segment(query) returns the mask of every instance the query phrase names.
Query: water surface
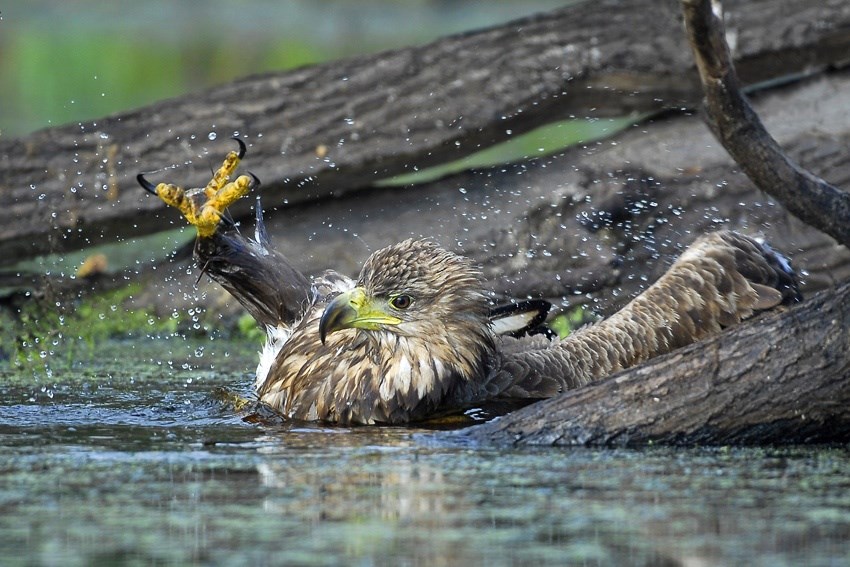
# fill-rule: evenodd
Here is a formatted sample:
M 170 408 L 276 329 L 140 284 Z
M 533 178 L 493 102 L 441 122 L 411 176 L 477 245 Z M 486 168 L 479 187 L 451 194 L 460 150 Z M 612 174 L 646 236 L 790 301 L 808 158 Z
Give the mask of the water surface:
M 850 553 L 850 451 L 840 447 L 648 449 L 639 450 L 525 449 L 467 446 L 456 443 L 444 432 L 404 428 L 334 428 L 249 424 L 215 400 L 214 390 L 222 386 L 244 392 L 251 382 L 252 353 L 229 352 L 219 345 L 142 339 L 105 346 L 96 359 L 46 377 L 42 372 L 0 371 L 0 565 L 177 564 L 264 565 L 342 565 L 664 564 L 845 565 Z

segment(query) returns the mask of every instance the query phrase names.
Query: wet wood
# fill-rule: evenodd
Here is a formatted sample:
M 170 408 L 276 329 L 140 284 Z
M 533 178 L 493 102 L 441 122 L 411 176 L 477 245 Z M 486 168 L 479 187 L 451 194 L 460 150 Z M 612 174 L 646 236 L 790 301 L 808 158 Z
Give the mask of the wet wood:
M 237 132 L 250 143 L 251 168 L 264 180 L 267 204 L 320 202 L 329 212 L 335 208 L 325 197 L 371 185 L 377 179 L 457 158 L 540 125 L 568 116 L 601 117 L 695 105 L 700 93 L 682 32 L 679 12 L 673 0 L 638 0 L 626 4 L 613 0 L 586 3 L 486 30 L 445 38 L 432 44 L 251 78 L 100 119 L 44 130 L 18 140 L 0 140 L 0 194 L 6 206 L 0 212 L 0 266 L 47 252 L 60 252 L 158 231 L 169 225 L 161 204 L 143 196 L 132 179 L 138 171 L 180 164 L 180 170 L 166 172 L 190 184 L 201 184 L 221 155 L 226 138 Z M 738 1 L 728 3 L 729 29 L 737 32 L 736 60 L 744 82 L 750 84 L 816 71 L 845 62 L 850 42 L 850 10 L 843 1 L 812 3 L 805 0 Z M 393 201 L 405 211 L 417 211 L 420 193 Z
M 608 315 L 655 280 L 698 234 L 724 226 L 763 237 L 789 256 L 797 269 L 805 272 L 803 290 L 807 296 L 850 279 L 850 252 L 831 238 L 801 222 L 752 184 L 716 141 L 698 116 L 671 115 L 622 133 L 605 142 L 571 149 L 556 156 L 455 175 L 416 188 L 415 207 L 398 201 L 399 187 L 374 188 L 344 195 L 329 203 L 304 203 L 268 209 L 266 219 L 274 243 L 306 274 L 332 268 L 355 275 L 370 251 L 411 236 L 427 236 L 476 260 L 483 265 L 490 287 L 500 295 L 546 297 L 565 309 L 584 303 L 602 315 Z M 850 186 L 850 129 L 844 93 L 850 92 L 850 75 L 836 73 L 775 90 L 754 100 L 756 110 L 790 156 L 820 176 L 840 186 Z M 113 277 L 116 285 L 131 281 L 147 282 L 137 304 L 164 314 L 187 311 L 206 312 L 215 327 L 227 326 L 228 320 L 242 312 L 218 286 L 203 279 L 197 287 L 188 249 L 183 256 L 167 259 L 153 272 L 134 267 Z M 180 226 L 183 221 L 175 211 L 164 211 L 158 220 L 166 226 Z M 28 290 L 45 285 L 43 277 L 33 277 Z M 62 284 L 53 280 L 51 290 L 61 292 Z M 19 277 L 14 274 L 2 285 L 12 285 Z M 255 170 L 249 153 L 245 167 Z
M 456 175 L 416 188 L 415 208 L 398 203 L 398 188 L 375 188 L 337 198 L 332 211 L 319 204 L 299 204 L 267 212 L 266 219 L 275 244 L 303 271 L 313 274 L 330 267 L 354 275 L 372 250 L 411 236 L 427 236 L 480 262 L 491 288 L 501 295 L 545 297 L 566 308 L 585 303 L 602 315 L 609 314 L 652 283 L 690 242 L 704 232 L 724 227 L 763 237 L 789 256 L 797 269 L 805 272 L 803 292 L 808 295 L 850 278 L 850 252 L 827 235 L 802 223 L 751 183 L 716 141 L 698 116 L 670 116 L 625 132 L 604 143 L 573 148 L 557 156 Z M 850 91 L 850 75 L 835 74 L 776 90 L 755 100 L 756 109 L 790 155 L 815 173 L 841 186 L 850 186 L 850 136 L 845 93 Z M 173 279 L 159 270 L 152 284 L 156 304 L 167 310 L 215 306 L 216 315 L 227 309 L 216 287 L 203 282 L 189 304 L 174 288 L 191 290 L 196 276 L 186 274 L 186 263 L 175 263 Z M 176 213 L 170 212 L 174 223 L 181 221 Z
M 783 313 L 767 315 L 710 339 L 617 374 L 606 380 L 533 405 L 459 434 L 474 442 L 518 445 L 599 446 L 643 446 L 654 443 L 690 445 L 697 444 L 773 444 L 847 442 L 850 437 L 850 284 L 845 284 L 837 290 L 824 292 Z

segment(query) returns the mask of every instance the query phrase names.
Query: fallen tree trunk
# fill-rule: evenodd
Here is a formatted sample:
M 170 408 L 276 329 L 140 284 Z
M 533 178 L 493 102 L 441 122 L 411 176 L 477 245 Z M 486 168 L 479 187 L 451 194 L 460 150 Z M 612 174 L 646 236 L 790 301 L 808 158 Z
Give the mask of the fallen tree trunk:
M 656 443 L 688 445 L 699 444 L 770 444 L 847 442 L 850 438 L 850 283 L 832 292 L 826 291 L 785 312 L 763 316 L 724 333 L 617 374 L 605 380 L 528 407 L 492 421 L 460 432 L 460 437 L 474 442 L 516 445 L 603 446 L 638 446 Z
M 219 144 L 210 144 L 208 133 L 224 139 L 237 131 L 250 142 L 252 165 L 264 181 L 267 204 L 305 202 L 371 184 L 374 180 L 460 157 L 534 127 L 566 116 L 601 117 L 695 105 L 700 93 L 674 0 L 603 0 L 517 21 L 500 27 L 446 38 L 432 44 L 247 79 L 98 120 L 44 130 L 20 140 L 0 140 L 0 194 L 7 206 L 0 211 L 0 266 L 39 254 L 66 251 L 162 230 L 161 203 L 142 197 L 133 180 L 138 170 L 181 164 L 180 179 L 200 186 L 208 175 L 210 161 L 218 161 Z M 747 84 L 818 70 L 845 60 L 850 44 L 850 8 L 836 0 L 814 5 L 806 0 L 730 1 L 730 27 L 739 28 L 736 61 Z M 243 214 L 248 206 L 242 203 L 234 212 Z
M 569 149 L 560 155 L 451 176 L 416 188 L 410 205 L 398 203 L 399 187 L 382 187 L 344 195 L 331 203 L 304 203 L 268 211 L 266 220 L 273 242 L 304 272 L 314 274 L 331 267 L 354 276 L 371 250 L 411 237 L 426 236 L 481 263 L 491 288 L 500 295 L 544 297 L 566 307 L 587 304 L 602 315 L 611 313 L 654 281 L 696 236 L 723 226 L 762 237 L 791 257 L 794 267 L 802 272 L 806 296 L 850 279 L 850 252 L 829 237 L 794 218 L 744 176 L 697 116 L 669 116 L 637 129 L 628 130 L 603 143 Z M 811 170 L 839 185 L 850 185 L 850 163 L 845 159 L 850 145 L 850 116 L 846 111 L 846 92 L 850 91 L 850 74 L 841 72 L 775 90 L 757 99 L 755 107 L 790 155 Z M 225 308 L 220 287 L 202 280 L 196 296 L 172 292 L 191 288 L 197 273 L 188 268 L 188 259 L 154 271 L 148 292 L 140 301 L 170 311 L 211 308 L 216 319 Z M 245 167 L 253 169 L 250 153 Z M 182 220 L 172 211 L 173 222 Z

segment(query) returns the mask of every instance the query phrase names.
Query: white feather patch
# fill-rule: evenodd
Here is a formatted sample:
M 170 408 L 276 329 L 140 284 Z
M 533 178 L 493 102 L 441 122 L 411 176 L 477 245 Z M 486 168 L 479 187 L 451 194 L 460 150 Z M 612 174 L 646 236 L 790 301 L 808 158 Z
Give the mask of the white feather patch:
M 519 312 L 492 320 L 491 325 L 494 334 L 499 335 L 520 331 L 525 328 L 539 315 L 538 311 L 527 311 L 523 312 Z
M 259 361 L 256 373 L 255 389 L 259 390 L 266 380 L 279 352 L 291 335 L 291 328 L 282 325 L 275 326 L 266 326 L 267 338 L 260 355 Z

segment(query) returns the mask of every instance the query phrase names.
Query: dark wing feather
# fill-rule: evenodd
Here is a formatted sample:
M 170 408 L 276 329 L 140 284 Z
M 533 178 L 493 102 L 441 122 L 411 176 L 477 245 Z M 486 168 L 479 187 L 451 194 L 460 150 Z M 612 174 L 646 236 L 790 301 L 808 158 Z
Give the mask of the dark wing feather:
M 256 240 L 243 236 L 235 225 L 221 226 L 212 237 L 196 239 L 194 251 L 195 260 L 205 273 L 221 285 L 242 304 L 261 326 L 276 326 L 282 323 L 288 326 L 301 317 L 311 303 L 312 293 L 310 281 L 288 261 L 286 257 L 269 246 L 260 207 L 258 202 L 257 212 Z
M 499 368 L 490 376 L 494 389 L 501 389 L 501 396 L 542 398 L 579 386 L 703 338 L 752 315 L 757 310 L 799 300 L 796 278 L 787 261 L 767 246 L 740 234 L 724 231 L 700 237 L 658 281 L 618 312 L 600 323 L 580 329 L 561 341 L 544 342 L 527 339 L 501 339 Z

